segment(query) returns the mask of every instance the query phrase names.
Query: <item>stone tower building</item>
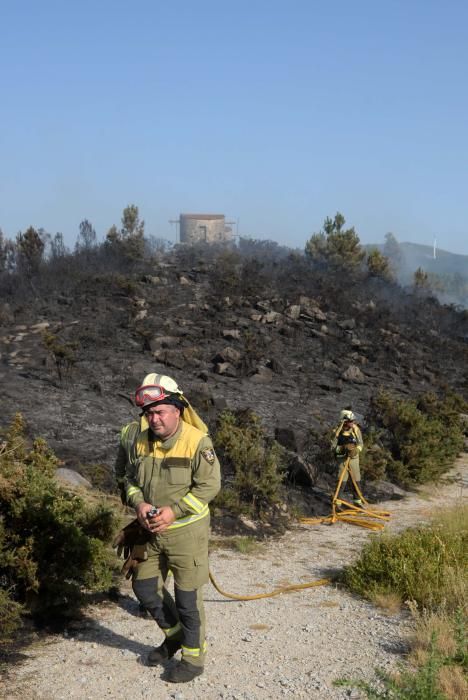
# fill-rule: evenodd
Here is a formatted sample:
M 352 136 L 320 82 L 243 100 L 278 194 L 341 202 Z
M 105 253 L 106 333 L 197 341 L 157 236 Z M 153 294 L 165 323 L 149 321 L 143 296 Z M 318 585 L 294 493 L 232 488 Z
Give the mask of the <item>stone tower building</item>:
M 220 214 L 180 214 L 179 222 L 180 226 L 180 243 L 208 242 L 212 243 L 232 240 L 232 231 L 230 227 L 226 225 L 225 216 Z

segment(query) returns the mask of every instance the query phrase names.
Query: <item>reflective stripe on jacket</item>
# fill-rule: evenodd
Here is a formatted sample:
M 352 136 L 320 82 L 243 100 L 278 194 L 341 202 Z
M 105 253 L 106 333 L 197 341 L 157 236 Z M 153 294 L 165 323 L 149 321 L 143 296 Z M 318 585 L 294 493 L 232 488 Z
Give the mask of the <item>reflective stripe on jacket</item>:
M 165 441 L 152 440 L 150 430 L 144 430 L 139 433 L 131 446 L 127 446 L 127 460 L 125 478 L 125 486 L 128 505 L 135 507 L 142 502 L 150 503 L 156 507 L 171 506 L 177 518 L 168 528 L 173 529 L 184 526 L 209 515 L 208 504 L 220 490 L 220 466 L 210 438 L 201 431 L 181 420 L 177 432 Z

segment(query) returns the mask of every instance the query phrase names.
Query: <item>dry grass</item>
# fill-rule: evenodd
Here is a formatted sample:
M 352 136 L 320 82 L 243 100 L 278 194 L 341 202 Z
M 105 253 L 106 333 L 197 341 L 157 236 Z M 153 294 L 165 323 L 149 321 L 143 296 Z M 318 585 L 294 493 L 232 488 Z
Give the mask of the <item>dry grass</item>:
M 410 606 L 415 622 L 414 632 L 410 640 L 411 648 L 409 659 L 418 669 L 429 665 L 434 654 L 443 661 L 437 671 L 437 686 L 447 700 L 463 700 L 468 697 L 468 681 L 466 671 L 466 642 L 461 641 L 465 631 L 456 628 L 464 625 L 463 613 L 460 612 L 458 618 L 451 613 L 443 611 L 431 613 L 424 611 L 420 614 L 415 606 Z
M 382 609 L 386 613 L 389 615 L 395 615 L 401 611 L 402 603 L 401 596 L 394 592 L 387 593 L 375 593 L 371 599 L 374 604 Z
M 457 643 L 454 632 L 453 619 L 443 614 L 434 613 L 418 615 L 416 612 L 415 625 L 415 629 L 410 641 L 412 650 L 411 657 L 417 665 L 421 665 L 429 656 L 431 647 L 435 645 L 438 652 L 445 657 L 451 657 L 456 653 L 457 647 Z
M 468 697 L 468 682 L 466 676 L 460 666 L 448 665 L 439 669 L 438 676 L 438 684 L 441 691 L 446 696 L 447 700 L 462 700 Z

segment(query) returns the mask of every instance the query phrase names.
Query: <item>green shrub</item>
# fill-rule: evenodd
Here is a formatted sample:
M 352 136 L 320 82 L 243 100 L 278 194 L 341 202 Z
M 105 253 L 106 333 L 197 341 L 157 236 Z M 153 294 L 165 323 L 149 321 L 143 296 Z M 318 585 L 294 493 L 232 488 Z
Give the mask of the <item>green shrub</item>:
M 71 344 L 61 343 L 57 337 L 48 331 L 45 331 L 42 337 L 44 345 L 50 354 L 55 364 L 58 377 L 61 382 L 65 377 L 70 375 L 73 367 L 76 363 L 75 346 Z
M 396 593 L 402 601 L 413 601 L 421 608 L 435 610 L 441 607 L 451 612 L 465 605 L 468 586 L 466 574 L 468 567 L 468 506 L 460 506 L 439 516 L 429 525 L 409 529 L 400 534 L 394 535 L 385 534 L 372 540 L 364 548 L 358 561 L 344 570 L 343 581 L 352 591 L 371 599 L 378 595 Z
M 131 277 L 116 273 L 116 274 L 110 276 L 110 281 L 116 291 L 123 293 L 126 296 L 133 296 L 138 292 L 138 287 L 135 281 Z
M 80 607 L 84 590 L 103 590 L 111 584 L 111 568 L 105 544 L 112 536 L 116 523 L 111 510 L 101 504 L 89 506 L 78 496 L 65 490 L 57 484 L 54 478 L 57 460 L 44 441 L 38 438 L 30 449 L 24 437 L 24 423 L 19 413 L 7 433 L 0 449 L 0 592 L 0 607 L 10 611 L 10 619 L 18 621 L 19 604 L 37 619 L 49 621 L 54 618 L 73 615 Z
M 4 590 L 0 587 L 0 618 L 2 621 L 0 628 L 0 646 L 9 642 L 12 636 L 21 625 L 22 624 L 21 615 L 23 607 L 12 599 L 11 592 Z
M 378 445 L 381 449 L 373 454 L 368 452 L 365 458 L 365 472 L 382 471 L 381 466 L 386 463 L 385 472 L 388 477 L 407 486 L 435 480 L 451 467 L 455 458 L 462 451 L 464 442 L 463 425 L 460 413 L 467 408 L 461 397 L 449 395 L 441 399 L 430 393 L 423 395 L 417 399 L 406 400 L 395 397 L 386 392 L 382 391 L 372 399 L 369 420 L 374 429 L 371 441 L 367 439 L 366 444 Z
M 371 480 L 379 480 L 386 478 L 387 467 L 391 459 L 388 450 L 383 447 L 380 443 L 380 432 L 372 427 L 368 432 L 363 435 L 364 448 L 360 458 L 360 465 L 363 478 Z
M 390 263 L 390 261 L 379 250 L 375 249 L 368 254 L 367 260 L 367 264 L 369 275 L 374 277 L 378 277 L 391 282 L 394 279 Z
M 306 243 L 305 254 L 315 265 L 329 265 L 336 269 L 346 269 L 349 274 L 358 269 L 365 257 L 365 252 L 361 247 L 359 238 L 353 227 L 349 229 L 343 229 L 346 222 L 342 214 L 338 212 L 333 219 L 327 217 L 320 232 L 312 235 Z
M 396 594 L 402 602 L 408 603 L 416 622 L 411 661 L 417 668 L 401 665 L 399 673 L 392 676 L 378 671 L 379 685 L 357 681 L 341 680 L 336 684 L 358 687 L 369 699 L 404 700 L 453 700 L 467 696 L 468 686 L 467 676 L 468 660 L 466 618 L 468 583 L 466 577 L 468 562 L 468 506 L 460 506 L 438 515 L 428 526 L 409 529 L 398 535 L 384 535 L 374 539 L 364 548 L 358 561 L 343 572 L 343 582 L 356 593 L 375 600 L 382 595 Z
M 225 412 L 221 414 L 214 440 L 215 446 L 219 455 L 227 485 L 217 497 L 215 505 L 227 507 L 231 510 L 261 516 L 281 500 L 281 488 L 285 465 L 285 451 L 276 441 L 268 439 L 259 417 L 253 412 L 248 410 L 235 413 Z

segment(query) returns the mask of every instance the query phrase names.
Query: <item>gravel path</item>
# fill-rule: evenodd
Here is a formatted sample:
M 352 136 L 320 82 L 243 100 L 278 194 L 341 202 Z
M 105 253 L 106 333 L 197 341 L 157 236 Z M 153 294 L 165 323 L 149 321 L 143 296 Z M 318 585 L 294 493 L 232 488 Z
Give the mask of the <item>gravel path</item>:
M 162 636 L 154 622 L 138 617 L 138 606 L 126 582 L 119 603 L 106 603 L 89 608 L 87 618 L 65 634 L 46 636 L 26 650 L 24 662 L 7 670 L 0 684 L 0 696 L 6 699 L 55 700 L 110 698 L 124 700 L 143 698 L 186 700 L 256 700 L 286 697 L 331 700 L 360 697 L 355 690 L 333 687 L 333 681 L 341 677 L 371 679 L 376 666 L 391 670 L 401 658 L 411 621 L 404 611 L 390 617 L 371 605 L 331 585 L 252 602 L 229 601 L 219 595 L 210 584 L 205 589 L 209 653 L 204 675 L 185 685 L 168 684 L 161 677 L 163 669 L 145 667 L 142 662 L 150 649 L 162 642 Z M 371 534 L 368 530 L 341 523 L 333 525 L 298 526 L 277 541 L 263 545 L 253 554 L 243 555 L 233 551 L 217 549 L 210 556 L 211 568 L 222 589 L 242 594 L 260 593 L 279 586 L 321 578 L 351 562 Z M 396 530 L 427 520 L 436 506 L 448 506 L 466 499 L 467 493 L 458 482 L 437 487 L 437 496 L 428 488 L 402 501 L 387 503 L 384 507 L 392 512 L 392 517 L 387 529 Z M 453 472 L 466 480 L 468 473 L 467 455 L 459 459 Z

